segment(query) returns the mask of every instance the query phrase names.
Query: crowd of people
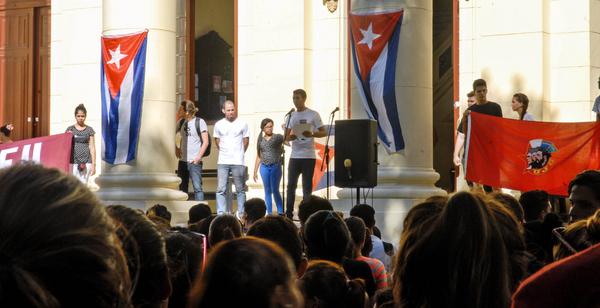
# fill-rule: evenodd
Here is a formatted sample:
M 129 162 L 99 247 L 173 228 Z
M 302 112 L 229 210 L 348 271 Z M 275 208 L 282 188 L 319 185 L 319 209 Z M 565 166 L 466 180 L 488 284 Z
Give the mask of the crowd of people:
M 559 307 L 599 307 L 600 300 L 600 171 L 585 171 L 574 178 L 569 187 L 574 208 L 566 225 L 549 207 L 548 194 L 542 191 L 524 192 L 519 199 L 500 193 L 459 192 L 447 197 L 432 197 L 412 207 L 405 218 L 397 251 L 379 238 L 374 209 L 368 204 L 355 205 L 347 217 L 334 210 L 328 200 L 311 195 L 299 204 L 300 227 L 284 215 L 267 215 L 266 201 L 256 198 L 246 200 L 241 219 L 226 213 L 216 216 L 206 204 L 200 203 L 190 208 L 187 227 L 171 225 L 171 214 L 165 206 L 156 204 L 145 212 L 120 205 L 103 205 L 78 178 L 39 165 L 23 163 L 0 170 L 0 306 L 5 307 Z

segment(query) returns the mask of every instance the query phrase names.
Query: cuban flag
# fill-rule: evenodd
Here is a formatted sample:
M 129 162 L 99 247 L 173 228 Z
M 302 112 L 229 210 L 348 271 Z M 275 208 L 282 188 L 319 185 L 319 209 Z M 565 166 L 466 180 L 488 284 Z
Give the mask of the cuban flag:
M 351 14 L 350 18 L 353 58 L 356 80 L 362 103 L 369 118 L 376 120 L 378 124 L 378 136 L 381 142 L 389 153 L 399 152 L 405 148 L 396 101 L 395 88 L 395 80 L 397 53 L 403 14 L 403 10 L 398 11 L 358 14 Z
M 127 35 L 109 36 L 103 36 L 101 42 L 102 53 L 101 76 L 102 118 L 102 159 L 106 162 L 112 164 L 123 164 L 135 159 L 140 127 L 144 85 L 146 48 L 147 44 L 147 29 L 145 31 Z

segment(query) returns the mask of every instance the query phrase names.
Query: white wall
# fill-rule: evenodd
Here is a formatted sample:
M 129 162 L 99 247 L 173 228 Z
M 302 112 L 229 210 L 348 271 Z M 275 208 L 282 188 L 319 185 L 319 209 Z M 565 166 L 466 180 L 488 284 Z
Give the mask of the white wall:
M 460 96 L 464 107 L 467 93 L 471 90 L 472 81 L 478 78 L 484 78 L 488 83 L 488 99 L 501 103 L 505 117 L 517 118 L 517 114 L 510 109 L 512 94 L 522 92 L 530 97 L 530 112 L 538 119 L 546 121 L 591 121 L 594 117 L 591 108 L 594 99 L 599 93 L 596 86 L 597 77 L 600 72 L 600 0 L 554 0 L 532 1 L 508 0 L 461 0 L 459 13 L 460 25 L 460 60 L 459 64 L 460 76 Z

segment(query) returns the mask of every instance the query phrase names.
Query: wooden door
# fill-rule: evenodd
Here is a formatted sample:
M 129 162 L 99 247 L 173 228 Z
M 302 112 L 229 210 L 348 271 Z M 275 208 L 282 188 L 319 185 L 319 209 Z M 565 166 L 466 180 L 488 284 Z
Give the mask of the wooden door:
M 0 10 L 0 125 L 12 122 L 15 126 L 12 136 L 13 141 L 47 135 L 49 131 L 50 63 L 50 6 L 22 7 L 26 4 L 31 5 L 37 5 L 41 3 L 23 3 L 19 6 L 13 5 L 9 9 Z
M 31 137 L 32 133 L 31 117 L 33 97 L 32 93 L 33 77 L 34 12 L 32 8 L 25 9 L 15 9 L 0 11 L 0 52 L 0 106 L 2 106 L 2 124 L 12 123 L 16 126 L 12 136 L 13 141 Z
M 32 137 L 45 136 L 49 134 L 50 94 L 50 7 L 36 8 L 35 15 L 35 41 L 34 52 L 35 56 L 34 75 L 35 80 L 33 92 L 32 125 Z

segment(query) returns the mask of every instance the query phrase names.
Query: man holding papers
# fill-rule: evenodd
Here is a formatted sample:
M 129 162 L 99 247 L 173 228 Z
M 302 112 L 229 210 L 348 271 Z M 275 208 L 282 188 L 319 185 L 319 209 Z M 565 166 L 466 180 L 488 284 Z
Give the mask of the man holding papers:
M 292 141 L 292 148 L 291 157 L 288 164 L 288 179 L 286 205 L 286 216 L 292 219 L 295 199 L 295 191 L 297 187 L 298 178 L 302 173 L 303 199 L 307 199 L 312 194 L 312 181 L 316 158 L 314 141 L 313 137 L 324 137 L 326 132 L 321 119 L 317 112 L 306 107 L 305 104 L 307 96 L 303 89 L 298 89 L 293 91 L 293 101 L 297 111 L 289 115 L 291 117 L 285 129 L 285 133 L 286 141 Z

